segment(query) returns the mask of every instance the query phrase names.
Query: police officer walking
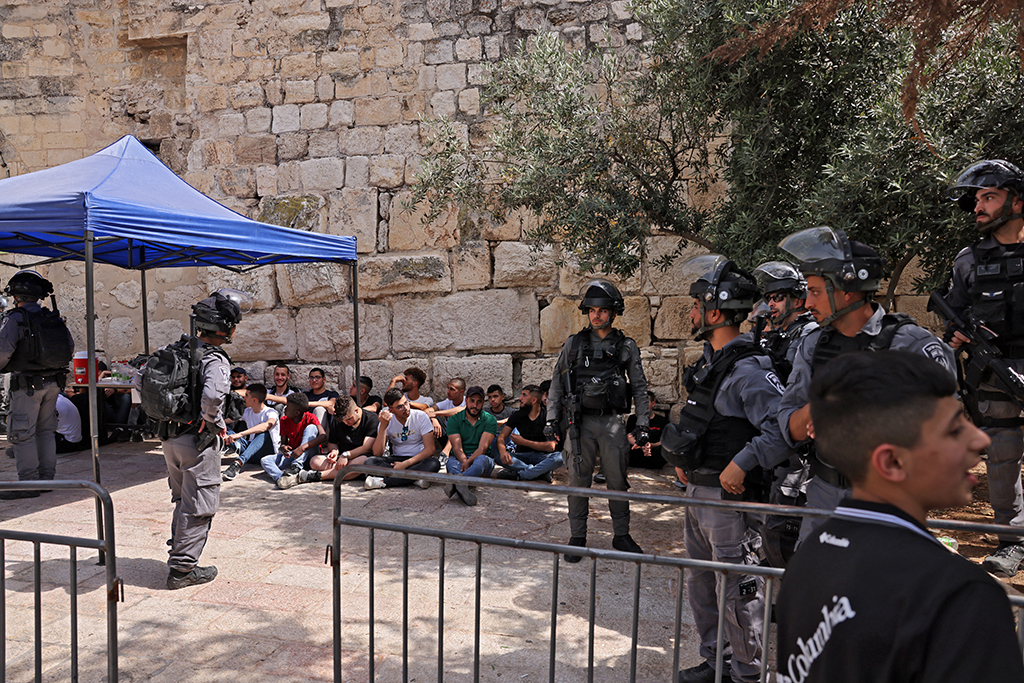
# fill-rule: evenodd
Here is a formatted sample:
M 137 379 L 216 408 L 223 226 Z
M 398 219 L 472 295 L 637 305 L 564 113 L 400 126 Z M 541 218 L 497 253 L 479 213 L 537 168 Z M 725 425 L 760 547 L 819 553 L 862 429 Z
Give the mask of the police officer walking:
M 167 587 L 172 590 L 210 582 L 217 577 L 215 566 L 198 567 L 199 559 L 206 542 L 212 520 L 219 507 L 221 443 L 227 431 L 222 411 L 225 397 L 230 390 L 230 359 L 220 347 L 230 341 L 243 312 L 251 308 L 251 298 L 237 290 L 221 289 L 192 307 L 201 360 L 195 376 L 196 385 L 188 388 L 198 398 L 190 422 L 160 420 L 158 432 L 168 470 L 168 481 L 174 505 L 169 553 Z M 137 379 L 143 394 L 143 408 L 151 389 L 145 376 L 148 365 Z
M 635 405 L 638 425 L 633 437 L 642 445 L 648 442 L 649 404 L 646 393 L 647 384 L 636 342 L 612 326 L 616 316 L 624 313 L 624 300 L 615 286 L 605 279 L 593 279 L 581 288 L 579 310 L 588 317 L 589 326 L 566 340 L 556 362 L 548 399 L 546 437 L 555 438 L 556 428 L 562 422 L 569 457 L 565 458 L 572 487 L 591 487 L 595 463 L 599 460 L 609 490 L 625 491 L 629 488 L 626 478 L 629 448 L 622 416 L 630 411 L 630 402 Z M 614 533 L 613 548 L 624 552 L 643 553 L 629 533 L 630 514 L 628 501 L 608 500 Z M 589 497 L 568 496 L 571 545 L 585 548 L 589 508 Z M 566 562 L 579 562 L 582 558 L 578 555 L 565 555 Z
M 973 212 L 981 238 L 958 253 L 944 291 L 946 301 L 956 313 L 986 327 L 996 335 L 994 342 L 1004 358 L 1019 372 L 1024 371 L 1024 198 L 1024 173 L 1016 166 L 1003 160 L 985 160 L 969 166 L 949 189 L 948 196 L 965 211 Z M 991 438 L 986 465 L 990 499 L 996 523 L 1024 527 L 1024 500 L 1021 483 L 1021 470 L 1024 451 L 1021 411 L 1009 398 L 1000 384 L 983 375 L 979 386 L 973 386 L 966 402 L 972 418 Z M 1012 577 L 1018 572 L 1024 559 L 1024 545 L 1019 537 L 1000 537 L 999 548 L 982 562 L 982 567 L 997 576 Z M 969 340 L 963 333 L 950 330 L 950 346 L 959 350 Z
M 42 307 L 38 301 L 53 293 L 53 284 L 32 270 L 21 270 L 11 278 L 4 292 L 15 300 L 16 307 L 5 315 L 0 326 L 0 371 L 10 374 L 10 409 L 7 426 L 8 439 L 12 443 L 19 481 L 54 480 L 56 469 L 56 446 L 55 433 L 57 426 L 56 408 L 57 396 L 63 387 L 74 352 L 74 340 L 59 313 Z M 6 500 L 39 497 L 41 490 L 0 492 L 0 499 Z
M 669 425 L 662 432 L 662 451 L 667 460 L 686 471 L 687 499 L 766 502 L 771 470 L 794 454 L 780 433 L 776 416 L 783 388 L 770 359 L 751 333 L 740 334 L 740 326 L 760 297 L 754 277 L 723 256 L 712 254 L 693 258 L 682 267 L 700 275 L 689 290 L 694 299 L 690 316 L 694 338 L 705 342 L 702 357 L 685 371 L 684 382 L 688 397 L 677 424 Z M 763 646 L 761 639 L 764 606 L 763 579 L 737 571 L 728 574 L 721 589 L 712 570 L 687 569 L 687 594 L 701 641 L 699 653 L 706 661 L 679 673 L 679 683 L 711 683 L 716 673 L 719 590 L 724 590 L 726 610 L 722 680 L 755 682 L 759 677 Z M 761 515 L 701 506 L 686 506 L 685 541 L 689 558 L 751 566 L 759 564 Z
M 955 374 L 951 349 L 905 314 L 887 314 L 872 298 L 880 283 L 882 275 L 882 260 L 873 249 L 859 242 L 849 240 L 844 231 L 822 226 L 800 231 L 789 236 L 780 243 L 781 248 L 799 260 L 799 268 L 807 280 L 806 306 L 821 327 L 803 337 L 794 357 L 792 371 L 779 409 L 779 421 L 783 436 L 794 446 L 810 443 L 808 391 L 813 372 L 841 353 L 861 350 L 874 351 L 888 349 L 916 352 L 940 364 L 951 374 Z M 807 505 L 813 508 L 833 509 L 852 490 L 849 480 L 815 453 L 812 448 L 810 455 L 811 477 L 807 486 Z M 801 542 L 824 520 L 807 517 L 801 522 L 800 537 Z

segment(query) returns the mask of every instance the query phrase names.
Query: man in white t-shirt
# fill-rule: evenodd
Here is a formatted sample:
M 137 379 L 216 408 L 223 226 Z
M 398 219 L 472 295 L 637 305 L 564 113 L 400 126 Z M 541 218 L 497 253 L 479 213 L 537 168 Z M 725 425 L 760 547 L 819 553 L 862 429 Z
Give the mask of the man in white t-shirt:
M 57 415 L 57 428 L 55 435 L 57 453 L 69 453 L 84 450 L 87 446 L 82 438 L 81 417 L 78 409 L 64 393 L 60 392 L 57 397 L 56 409 Z
M 397 388 L 404 389 L 406 397 L 410 400 L 411 407 L 414 409 L 425 410 L 434 406 L 434 401 L 431 397 L 421 394 L 420 389 L 426 381 L 426 374 L 418 367 L 412 366 L 405 369 L 403 374 L 394 376 L 386 389 Z
M 280 445 L 279 419 L 277 411 L 265 403 L 268 391 L 264 384 L 252 384 L 247 387 L 245 400 L 247 405 L 242 418 L 248 428 L 238 433 L 230 432 L 225 439 L 226 444 L 233 445 L 238 454 L 237 458 L 222 474 L 224 481 L 230 481 L 236 478 L 242 467 L 255 455 L 259 458 L 276 453 Z
M 422 411 L 410 408 L 408 399 L 400 389 L 392 388 L 387 391 L 384 397 L 386 408 L 382 410 L 379 416 L 380 425 L 373 447 L 374 456 L 367 458 L 365 464 L 370 466 L 387 467 L 399 470 L 404 469 L 437 473 L 440 469 L 440 463 L 435 454 L 435 443 L 432 425 L 428 416 Z M 405 486 L 416 484 L 422 488 L 429 488 L 429 481 L 403 478 L 368 476 L 363 484 L 365 489 Z M 390 443 L 391 455 L 383 456 L 385 443 Z

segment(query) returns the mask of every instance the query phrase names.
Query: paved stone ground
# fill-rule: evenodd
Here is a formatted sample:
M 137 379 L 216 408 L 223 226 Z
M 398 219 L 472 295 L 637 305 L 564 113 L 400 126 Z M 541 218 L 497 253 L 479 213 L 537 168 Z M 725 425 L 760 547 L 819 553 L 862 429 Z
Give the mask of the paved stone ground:
M 165 683 L 181 681 L 277 682 L 333 679 L 331 573 L 323 558 L 331 536 L 332 489 L 328 484 L 310 484 L 279 492 L 253 465 L 222 489 L 222 501 L 202 562 L 217 565 L 220 577 L 209 585 L 166 591 L 166 545 L 171 509 L 163 462 L 157 442 L 105 446 L 101 453 L 103 485 L 111 492 L 115 508 L 117 569 L 124 582 L 125 601 L 119 605 L 120 680 Z M 500 548 L 483 549 L 480 678 L 485 681 L 547 681 L 552 555 Z M 355 483 L 342 485 L 344 515 L 540 541 L 563 542 L 568 538 L 565 498 L 551 494 L 479 488 L 480 504 L 472 509 L 445 497 L 441 488 L 367 491 Z M 620 681 L 628 679 L 634 564 L 598 562 L 595 681 Z M 449 541 L 446 546 L 444 635 L 445 681 L 472 681 L 476 544 Z M 438 540 L 413 537 L 410 542 L 409 681 L 437 681 Z M 671 680 L 672 637 L 679 572 L 651 567 L 643 569 L 637 673 L 638 681 Z M 376 532 L 376 681 L 402 681 L 401 537 L 393 533 Z M 367 680 L 367 531 L 347 528 L 344 535 L 342 610 L 345 682 Z M 575 565 L 561 564 L 558 600 L 556 679 L 564 682 L 586 681 L 589 560 Z M 31 544 L 7 542 L 7 681 L 31 680 L 33 670 Z M 0 502 L 0 523 L 6 528 L 95 537 L 94 500 L 81 492 L 57 491 L 29 501 Z M 44 680 L 69 680 L 68 551 L 43 547 Z M 82 551 L 78 557 L 80 649 L 82 681 L 102 681 L 105 673 L 105 574 L 94 553 Z M 633 505 L 633 536 L 650 553 L 683 555 L 681 509 Z M 597 499 L 591 516 L 590 539 L 593 547 L 610 548 L 611 530 L 605 502 Z M 59 479 L 92 479 L 91 458 L 86 452 L 59 458 Z M 635 492 L 672 492 L 670 474 L 638 470 L 630 475 Z M 698 663 L 691 617 L 684 600 L 682 666 Z M 16 479 L 12 460 L 0 457 L 0 479 Z

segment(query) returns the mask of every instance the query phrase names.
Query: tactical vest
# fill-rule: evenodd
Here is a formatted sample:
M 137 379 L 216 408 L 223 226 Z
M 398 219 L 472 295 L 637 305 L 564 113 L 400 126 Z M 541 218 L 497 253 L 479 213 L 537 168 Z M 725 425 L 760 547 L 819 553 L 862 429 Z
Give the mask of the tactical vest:
M 573 387 L 579 393 L 582 410 L 585 414 L 628 413 L 631 408 L 631 393 L 626 376 L 625 369 L 630 357 L 625 335 L 619 329 L 613 329 L 606 337 L 595 344 L 589 330 L 585 329 L 573 336 L 570 356 L 574 356 L 571 372 Z
M 67 374 L 74 352 L 68 329 L 60 315 L 44 307 L 35 313 L 23 307 L 17 307 L 5 315 L 19 326 L 21 333 L 14 352 L 7 363 L 0 372 L 14 372 L 32 375 L 48 375 Z
M 999 336 L 996 343 L 1024 342 L 1024 245 L 1012 245 L 1005 248 L 1001 245 L 983 249 L 976 243 L 970 247 L 975 262 L 974 267 L 974 282 L 970 289 L 971 311 L 976 319 Z
M 736 342 L 727 349 L 720 351 L 709 366 L 703 359 L 688 368 L 684 375 L 684 385 L 689 395 L 676 426 L 677 431 L 695 436 L 693 447 L 683 456 L 686 470 L 707 469 L 720 473 L 740 450 L 752 439 L 760 434 L 760 430 L 743 417 L 729 417 L 721 415 L 715 410 L 714 402 L 722 383 L 736 363 L 745 358 L 764 355 L 764 351 L 755 343 L 745 342 Z
M 901 326 L 917 323 L 912 317 L 906 314 L 898 313 L 892 313 L 883 315 L 879 334 L 872 336 L 867 334 L 862 331 L 853 337 L 849 337 L 838 332 L 832 327 L 827 327 L 823 329 L 813 352 L 811 363 L 812 377 L 816 370 L 837 356 L 843 353 L 859 351 L 876 351 L 889 349 L 896 333 Z
M 772 359 L 773 365 L 777 374 L 784 384 L 788 382 L 789 376 L 792 370 L 792 364 L 788 358 L 789 350 L 795 340 L 801 336 L 803 330 L 813 319 L 810 314 L 804 313 L 797 317 L 795 321 L 785 330 L 773 330 L 763 332 L 761 336 L 761 345 Z

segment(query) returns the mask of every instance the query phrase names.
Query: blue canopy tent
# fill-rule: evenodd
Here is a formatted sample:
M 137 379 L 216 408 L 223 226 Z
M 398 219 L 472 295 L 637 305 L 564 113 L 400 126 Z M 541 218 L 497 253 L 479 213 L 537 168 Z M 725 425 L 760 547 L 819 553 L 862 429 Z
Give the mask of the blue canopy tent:
M 142 271 L 142 297 L 145 345 L 149 352 L 145 270 L 162 267 L 217 266 L 241 273 L 265 265 L 310 262 L 336 262 L 350 265 L 354 329 L 355 371 L 359 377 L 357 259 L 355 238 L 307 232 L 253 221 L 225 207 L 186 184 L 133 136 L 126 136 L 91 156 L 56 167 L 0 180 L 0 251 L 41 257 L 32 266 L 77 259 L 86 263 L 87 348 L 89 353 L 90 421 L 95 480 L 100 483 L 98 451 L 98 420 L 95 389 L 94 262 Z M 17 265 L 4 260 L 0 254 L 0 264 Z

